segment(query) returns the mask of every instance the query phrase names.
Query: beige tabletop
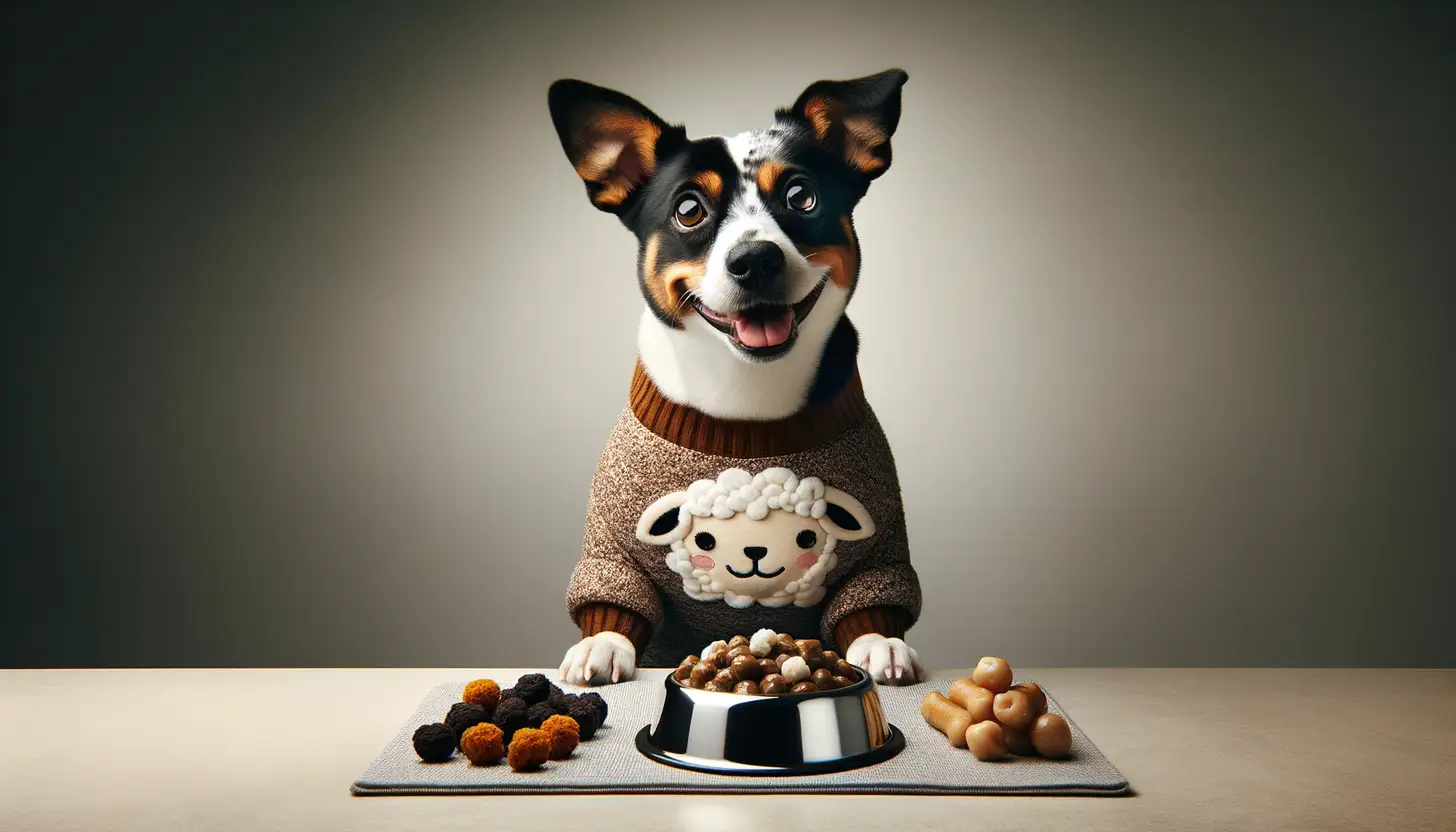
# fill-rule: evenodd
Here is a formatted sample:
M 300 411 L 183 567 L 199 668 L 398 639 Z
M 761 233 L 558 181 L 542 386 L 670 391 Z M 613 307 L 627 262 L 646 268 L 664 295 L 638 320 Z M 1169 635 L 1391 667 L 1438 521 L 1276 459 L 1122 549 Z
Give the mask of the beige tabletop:
M 1131 797 L 661 796 L 351 797 L 347 789 L 435 684 L 484 676 L 508 679 L 525 671 L 508 669 L 162 670 L 0 671 L 0 830 L 353 830 L 418 829 L 751 832 L 893 828 L 930 832 L 955 829 L 1451 830 L 1456 828 L 1456 670 L 1319 670 L 1017 669 L 1043 683 L 1134 787 Z

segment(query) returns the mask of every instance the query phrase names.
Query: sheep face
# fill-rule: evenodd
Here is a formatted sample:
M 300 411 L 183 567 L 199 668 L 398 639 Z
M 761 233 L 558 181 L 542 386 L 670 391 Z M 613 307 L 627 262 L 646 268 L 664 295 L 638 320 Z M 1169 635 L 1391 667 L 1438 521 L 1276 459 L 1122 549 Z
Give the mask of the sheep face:
M 824 486 L 817 478 L 798 478 L 786 469 L 770 469 L 753 477 L 738 469 L 729 469 L 716 480 L 699 480 L 686 491 L 667 495 L 648 508 L 640 518 L 636 536 L 645 542 L 669 547 L 665 565 L 682 576 L 684 589 L 689 596 L 704 601 L 721 600 L 740 609 L 756 603 L 772 607 L 789 605 L 811 606 L 824 599 L 824 580 L 835 565 L 834 547 L 838 540 L 857 540 L 874 534 L 874 522 L 862 505 L 845 492 Z

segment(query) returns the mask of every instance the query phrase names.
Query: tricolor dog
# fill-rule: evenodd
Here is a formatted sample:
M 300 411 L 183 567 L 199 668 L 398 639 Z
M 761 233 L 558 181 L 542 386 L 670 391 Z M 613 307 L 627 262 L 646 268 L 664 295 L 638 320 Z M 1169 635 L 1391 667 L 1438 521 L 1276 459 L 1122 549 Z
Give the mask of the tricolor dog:
M 567 593 L 567 609 L 583 638 L 567 651 L 559 672 L 570 683 L 604 683 L 630 678 L 638 666 L 671 666 L 716 638 L 767 628 L 825 642 L 884 683 L 910 683 L 924 677 L 917 655 L 902 638 L 920 614 L 921 591 L 910 557 L 899 485 L 889 445 L 864 395 L 856 364 L 858 337 L 845 312 L 860 276 L 860 246 L 851 216 L 872 182 L 888 171 L 907 73 L 896 69 L 853 80 L 815 82 L 767 127 L 727 137 L 692 137 L 625 94 L 577 80 L 560 80 L 549 88 L 549 109 L 562 146 L 595 208 L 615 215 L 638 240 L 636 288 L 644 302 L 628 399 L 609 437 L 590 490 L 583 549 Z

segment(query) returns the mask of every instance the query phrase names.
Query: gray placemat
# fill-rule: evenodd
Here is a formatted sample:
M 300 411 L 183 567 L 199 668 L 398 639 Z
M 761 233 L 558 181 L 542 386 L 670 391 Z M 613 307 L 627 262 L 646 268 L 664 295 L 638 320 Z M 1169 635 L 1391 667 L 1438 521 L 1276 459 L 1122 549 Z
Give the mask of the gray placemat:
M 441 720 L 451 704 L 459 700 L 465 679 L 433 688 L 400 731 L 351 787 L 354 795 L 618 793 L 777 793 L 1119 795 L 1128 793 L 1128 782 L 1089 740 L 1048 692 L 1048 709 L 1067 718 L 1073 732 L 1072 754 L 1065 759 L 1013 758 L 999 762 L 979 762 L 965 750 L 950 747 L 943 735 L 924 723 L 918 705 L 928 690 L 949 691 L 950 679 L 904 687 L 880 686 L 880 696 L 889 721 L 906 735 L 906 748 L 889 761 L 849 772 L 801 777 L 738 777 L 687 771 L 654 762 L 639 754 L 633 741 L 640 728 L 653 723 L 667 670 L 643 670 L 633 682 L 594 688 L 609 702 L 609 719 L 593 740 L 581 743 L 573 757 L 528 773 L 512 772 L 507 765 L 473 766 L 458 753 L 446 763 L 422 763 L 412 748 L 411 737 L 418 725 Z M 505 688 L 515 679 L 496 679 Z M 586 689 L 562 686 L 572 692 Z

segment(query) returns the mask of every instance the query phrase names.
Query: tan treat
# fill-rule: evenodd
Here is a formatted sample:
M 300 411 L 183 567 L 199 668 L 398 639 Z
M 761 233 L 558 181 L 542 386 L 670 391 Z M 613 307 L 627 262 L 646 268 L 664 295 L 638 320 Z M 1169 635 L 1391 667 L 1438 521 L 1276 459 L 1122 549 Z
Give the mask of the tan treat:
M 580 741 L 579 724 L 572 717 L 564 715 L 553 715 L 545 720 L 541 730 L 546 732 L 551 742 L 551 748 L 549 754 L 550 760 L 561 760 L 569 758 Z
M 768 658 L 762 658 L 758 660 L 761 672 L 761 677 L 765 677 L 769 675 L 779 673 L 779 665 L 775 660 Z
M 994 710 L 994 693 L 978 685 L 968 676 L 952 683 L 949 696 L 950 701 L 969 712 L 973 723 L 995 719 Z
M 737 647 L 748 647 L 750 643 L 749 637 L 741 634 L 733 636 L 727 643 L 727 646 L 730 650 Z
M 1030 698 L 1032 710 L 1035 715 L 1039 716 L 1047 711 L 1047 699 L 1044 692 L 1036 682 L 1023 682 L 1012 686 L 1010 690 L 1022 692 Z
M 501 692 L 499 687 L 495 681 L 488 679 L 478 679 L 468 683 L 465 687 L 462 698 L 463 701 L 478 705 L 493 712 L 499 702 Z
M 756 681 L 763 677 L 763 671 L 758 659 L 750 655 L 744 655 L 733 659 L 729 669 L 737 681 Z
M 838 683 L 834 681 L 833 673 L 826 669 L 821 668 L 814 671 L 810 676 L 809 681 L 813 682 L 822 690 L 831 690 L 838 688 Z
M 757 695 L 761 692 L 758 683 L 752 680 L 745 680 L 737 683 L 733 689 L 733 693 L 741 695 Z
M 462 752 L 474 765 L 485 765 L 499 761 L 505 754 L 504 735 L 500 728 L 490 723 L 480 723 L 467 729 L 461 737 L 460 746 Z
M 937 691 L 931 691 L 922 699 L 921 714 L 930 725 L 943 733 L 953 747 L 965 747 L 967 740 L 967 730 L 973 724 L 967 711 L 959 707 Z
M 1010 753 L 1020 756 L 1032 756 L 1036 754 L 1036 750 L 1031 740 L 1031 736 L 1029 730 L 1012 728 L 1002 724 L 1003 737 Z
M 1008 750 L 1002 726 L 994 721 L 983 721 L 970 726 L 966 731 L 965 742 L 970 751 L 978 760 L 985 761 L 997 760 L 1005 756 Z
M 1031 700 L 1026 694 L 1020 691 L 1009 690 L 995 696 L 993 707 L 996 720 L 1004 726 L 1025 730 L 1030 728 L 1037 715 L 1033 712 Z
M 1003 659 L 995 657 L 983 657 L 972 672 L 971 677 L 976 684 L 996 694 L 1006 692 L 1011 686 L 1013 679 L 1012 670 L 1007 662 Z
M 820 688 L 812 682 L 804 681 L 796 684 L 790 689 L 790 693 L 794 694 L 798 694 L 818 692 Z
M 773 695 L 778 695 L 787 693 L 792 685 L 780 674 L 774 673 L 764 676 L 760 683 L 760 692 L 764 694 Z
M 1038 718 L 1031 729 L 1031 740 L 1036 749 L 1041 755 L 1051 758 L 1059 758 L 1067 755 L 1071 749 L 1072 738 L 1070 726 L 1061 716 L 1047 712 Z
M 544 730 L 524 728 L 515 732 L 508 748 L 508 763 L 514 771 L 523 771 L 537 768 L 548 761 L 551 748 L 551 741 L 549 736 Z

